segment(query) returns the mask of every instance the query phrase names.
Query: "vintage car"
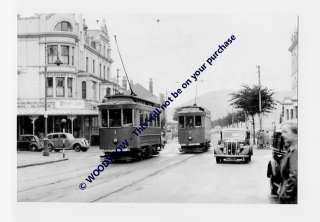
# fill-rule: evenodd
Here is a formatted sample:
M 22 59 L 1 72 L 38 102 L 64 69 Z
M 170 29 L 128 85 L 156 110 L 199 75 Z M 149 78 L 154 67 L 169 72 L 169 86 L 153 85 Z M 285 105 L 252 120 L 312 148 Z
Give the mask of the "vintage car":
M 74 138 L 74 136 L 72 134 L 68 133 L 49 133 L 47 137 L 48 141 L 48 145 L 49 151 L 54 151 L 58 152 L 63 149 L 73 149 L 77 152 L 81 151 L 85 152 L 88 150 L 89 146 L 89 142 L 84 138 Z
M 267 177 L 270 178 L 270 183 L 271 195 L 277 195 L 282 182 L 282 178 L 280 174 L 280 164 L 282 159 L 286 153 L 287 148 L 286 150 L 284 139 L 282 136 L 281 129 L 278 129 L 274 131 L 272 138 L 272 158 L 269 162 L 267 168 Z
M 252 145 L 250 143 L 250 133 L 248 130 L 240 128 L 226 128 L 221 130 L 220 133 L 220 138 L 217 146 L 214 150 L 214 156 L 216 157 L 216 161 L 217 163 L 221 163 L 226 159 L 231 159 L 235 160 L 240 159 L 248 163 L 251 161 L 251 157 L 253 153 Z
M 43 148 L 43 141 L 38 138 L 37 136 L 30 134 L 26 134 L 24 135 L 20 135 L 17 141 L 17 149 L 22 150 L 39 151 L 41 151 Z

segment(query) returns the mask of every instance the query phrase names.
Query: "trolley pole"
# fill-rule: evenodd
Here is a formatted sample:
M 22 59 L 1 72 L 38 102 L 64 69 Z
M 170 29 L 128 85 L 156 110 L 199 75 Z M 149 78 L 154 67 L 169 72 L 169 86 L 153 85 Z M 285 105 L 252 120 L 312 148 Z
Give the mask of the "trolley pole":
M 262 109 L 261 98 L 261 86 L 260 71 L 260 65 L 257 65 L 258 73 L 258 77 L 259 93 L 259 118 L 260 128 L 260 132 L 262 129 L 262 117 L 261 113 Z

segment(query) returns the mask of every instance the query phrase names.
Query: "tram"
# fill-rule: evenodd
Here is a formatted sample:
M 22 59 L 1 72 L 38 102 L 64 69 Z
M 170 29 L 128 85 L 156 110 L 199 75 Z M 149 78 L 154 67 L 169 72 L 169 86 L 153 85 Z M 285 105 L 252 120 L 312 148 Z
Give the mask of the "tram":
M 196 105 L 190 106 L 185 106 L 181 107 L 176 110 L 176 117 L 178 121 L 178 140 L 181 147 L 179 152 L 194 152 L 198 151 L 203 152 L 208 151 L 210 147 L 210 136 L 211 124 L 210 111 L 202 107 Z
M 148 121 L 151 113 L 156 107 L 160 107 L 160 104 L 141 98 L 135 95 L 127 95 L 119 94 L 105 97 L 102 102 L 98 107 L 99 111 L 99 126 L 100 148 L 105 154 L 100 158 L 104 158 L 108 156 L 114 156 L 110 154 L 115 151 L 116 146 L 123 141 L 127 139 L 129 146 L 122 150 L 123 151 L 115 156 L 119 157 L 128 157 L 136 159 L 141 159 L 150 157 L 153 155 L 159 154 L 159 152 L 163 147 L 161 139 L 161 115 L 156 118 L 155 121 L 150 122 Z M 148 124 L 148 127 L 138 136 L 136 136 L 132 133 L 136 127 L 140 126 L 140 124 Z

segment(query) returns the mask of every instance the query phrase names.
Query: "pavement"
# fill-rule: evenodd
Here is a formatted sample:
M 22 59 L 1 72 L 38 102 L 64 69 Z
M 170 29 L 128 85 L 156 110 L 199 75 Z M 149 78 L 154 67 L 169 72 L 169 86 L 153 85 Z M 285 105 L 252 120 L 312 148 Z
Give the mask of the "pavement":
M 169 202 L 184 203 L 188 202 L 213 203 L 277 203 L 269 194 L 269 183 L 266 173 L 267 164 L 271 157 L 271 150 L 254 150 L 252 162 L 248 164 L 237 162 L 227 162 L 223 164 L 216 164 L 212 147 L 208 152 L 197 154 L 182 154 L 178 151 L 179 146 L 176 139 L 168 142 L 159 155 L 142 161 L 135 161 L 127 163 L 112 163 L 91 183 L 87 182 L 86 190 L 79 190 L 79 183 L 86 182 L 85 178 L 95 169 L 100 162 L 101 151 L 96 147 L 92 147 L 86 152 L 77 153 L 72 150 L 65 151 L 69 160 L 53 164 L 22 168 L 19 168 L 17 174 L 18 184 L 17 198 L 19 202 L 147 202 Z M 218 138 L 213 138 L 212 145 L 216 142 Z
M 62 152 L 58 153 L 54 152 L 49 154 L 51 155 L 47 156 L 43 156 L 41 152 L 20 151 L 19 151 L 17 153 L 17 168 L 21 168 L 35 166 L 48 164 L 64 161 L 69 159 L 67 158 L 63 158 L 63 156 Z

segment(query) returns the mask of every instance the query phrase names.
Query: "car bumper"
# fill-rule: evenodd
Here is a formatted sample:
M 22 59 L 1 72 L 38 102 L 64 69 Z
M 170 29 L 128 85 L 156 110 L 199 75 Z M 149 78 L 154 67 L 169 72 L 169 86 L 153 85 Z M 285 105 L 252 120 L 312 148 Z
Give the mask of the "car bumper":
M 217 154 L 213 155 L 216 157 L 227 158 L 235 158 L 233 159 L 240 158 L 246 158 L 252 156 L 249 154 L 243 154 L 235 155 L 221 154 Z
M 180 144 L 182 148 L 183 147 L 188 147 L 195 146 L 199 146 L 202 144 L 198 143 L 190 143 L 188 144 Z

